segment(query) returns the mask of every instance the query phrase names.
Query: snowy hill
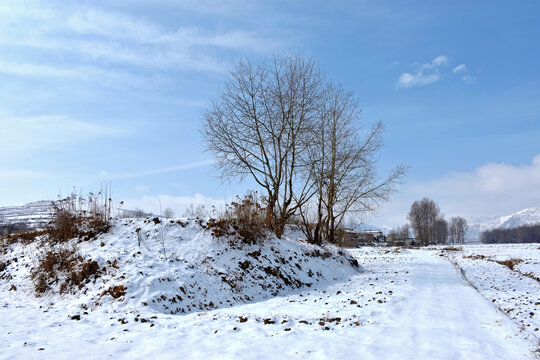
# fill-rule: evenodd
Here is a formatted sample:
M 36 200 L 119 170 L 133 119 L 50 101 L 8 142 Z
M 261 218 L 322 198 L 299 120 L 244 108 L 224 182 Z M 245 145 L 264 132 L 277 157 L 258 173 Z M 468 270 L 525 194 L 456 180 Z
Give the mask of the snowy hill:
M 21 206 L 12 206 L 0 207 L 0 225 L 10 225 L 20 223 L 24 224 L 30 228 L 36 228 L 47 222 L 50 216 L 50 212 L 51 202 L 46 200 L 29 203 Z
M 480 237 L 482 232 L 498 228 L 503 229 L 508 229 L 526 225 L 540 224 L 540 207 L 534 207 L 525 209 L 513 214 L 505 216 L 493 218 L 481 221 L 469 221 L 469 228 L 467 238 L 469 242 L 480 242 Z
M 232 306 L 236 304 L 262 300 L 275 296 L 345 280 L 360 270 L 355 260 L 345 251 L 333 246 L 320 247 L 300 242 L 295 232 L 290 232 L 285 240 L 272 237 L 262 240 L 262 244 L 245 244 L 230 237 L 214 237 L 204 221 L 197 219 L 187 219 L 163 221 L 156 219 L 120 219 L 110 232 L 90 241 L 73 240 L 65 244 L 55 245 L 54 252 L 59 253 L 76 247 L 75 261 L 80 258 L 80 270 L 57 271 L 57 275 L 48 274 L 42 287 L 46 291 L 36 292 L 38 281 L 29 275 L 40 271 L 38 259 L 46 258 L 51 245 L 35 241 L 29 243 L 15 242 L 7 247 L 0 261 L 7 265 L 3 275 L 11 280 L 0 282 L 0 290 L 6 293 L 13 287 L 23 297 L 36 295 L 44 298 L 45 302 L 65 302 L 71 312 L 81 308 L 92 309 L 111 306 L 138 312 L 146 308 L 161 313 L 171 314 L 188 313 Z M 97 262 L 91 276 L 78 287 L 71 286 L 74 272 L 80 277 L 91 270 L 87 265 Z

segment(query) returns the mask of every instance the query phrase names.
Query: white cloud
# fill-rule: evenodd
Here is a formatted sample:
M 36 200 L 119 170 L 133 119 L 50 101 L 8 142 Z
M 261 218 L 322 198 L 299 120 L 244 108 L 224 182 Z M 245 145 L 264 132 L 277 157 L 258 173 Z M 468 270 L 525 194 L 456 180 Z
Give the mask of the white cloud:
M 0 127 L 2 130 L 2 141 L 0 141 L 0 157 L 9 155 L 11 157 L 18 152 L 39 149 L 71 143 L 77 143 L 86 140 L 98 137 L 109 137 L 122 136 L 129 133 L 126 129 L 113 126 L 86 122 L 77 120 L 64 116 L 55 115 L 51 116 L 21 117 L 12 117 L 8 115 L 0 113 Z
M 448 64 L 449 60 L 448 57 L 444 56 L 438 56 L 438 57 L 434 59 L 431 65 L 433 67 L 437 67 Z
M 445 56 L 438 56 L 431 62 L 417 66 L 417 71 L 414 73 L 406 72 L 401 74 L 395 85 L 396 90 L 404 89 L 416 86 L 421 86 L 433 83 L 438 81 L 443 77 L 446 66 L 450 64 L 449 58 Z M 467 72 L 467 68 L 465 64 L 456 65 L 452 70 L 452 74 L 464 74 Z M 468 84 L 472 83 L 477 79 L 467 74 L 462 76 L 463 81 Z
M 150 212 L 154 214 L 159 214 L 161 209 L 172 208 L 177 216 L 182 216 L 187 208 L 191 206 L 204 205 L 207 211 L 211 211 L 214 206 L 216 210 L 221 211 L 225 209 L 225 204 L 230 201 L 233 197 L 226 199 L 218 199 L 205 196 L 199 193 L 197 193 L 192 196 L 171 196 L 167 195 L 151 196 L 143 196 L 139 198 L 124 200 L 125 204 L 123 208 L 128 209 L 133 209 L 138 208 L 142 209 L 146 212 Z
M 375 219 L 378 224 L 394 226 L 406 222 L 406 215 L 412 202 L 427 196 L 438 202 L 442 211 L 447 216 L 453 216 L 458 215 L 476 218 L 507 215 L 529 207 L 538 206 L 540 202 L 540 154 L 534 156 L 530 164 L 520 165 L 512 165 L 501 163 L 489 163 L 479 167 L 472 172 L 462 173 L 453 173 L 432 181 L 421 183 L 411 183 L 404 186 L 401 191 Z
M 462 77 L 462 79 L 465 83 L 470 84 L 476 81 L 476 78 L 469 75 L 466 75 Z
M 458 73 L 467 71 L 466 70 L 466 66 L 463 64 L 461 64 L 457 66 L 451 71 L 454 73 Z
M 424 74 L 423 72 L 419 72 L 415 74 L 403 73 L 400 77 L 396 85 L 396 88 L 401 89 L 408 88 L 414 86 L 420 86 L 429 84 L 438 81 L 440 77 L 439 73 Z
M 0 43 L 12 47 L 22 47 L 54 53 L 55 58 L 60 55 L 80 63 L 93 62 L 95 66 L 108 67 L 112 64 L 133 66 L 146 70 L 174 70 L 223 71 L 227 65 L 215 55 L 217 51 L 250 51 L 262 53 L 270 52 L 280 47 L 280 43 L 270 38 L 262 37 L 251 31 L 232 29 L 215 31 L 202 29 L 198 27 L 186 27 L 168 28 L 141 18 L 95 8 L 88 8 L 84 10 L 73 10 L 68 7 L 59 7 L 51 11 L 44 9 L 42 4 L 33 3 L 33 10 L 26 12 L 19 6 L 12 11 L 0 8 Z M 25 71 L 26 74 L 35 74 L 37 71 Z M 32 22 L 32 27 L 22 25 Z
M 2 169 L 0 172 L 0 178 L 5 181 L 10 180 L 33 179 L 39 179 L 50 175 L 45 173 L 29 170 L 18 170 Z
M 172 172 L 189 169 L 207 166 L 212 164 L 215 161 L 211 160 L 203 161 L 185 164 L 156 169 L 142 171 L 123 173 L 119 173 L 115 174 L 104 171 L 103 170 L 101 176 L 105 179 L 109 179 L 107 180 L 115 179 L 132 178 L 160 174 Z
M 0 73 L 15 76 L 33 78 L 58 78 L 68 80 L 81 80 L 90 83 L 98 84 L 102 86 L 111 88 L 118 87 L 126 88 L 125 86 L 146 88 L 153 83 L 157 84 L 165 80 L 155 76 L 135 76 L 123 70 L 109 70 L 97 67 L 89 66 L 57 66 L 38 64 L 19 62 L 12 62 L 0 60 Z
M 417 71 L 413 74 L 407 72 L 402 74 L 399 78 L 395 85 L 396 89 L 402 89 L 409 88 L 415 86 L 421 86 L 436 82 L 441 78 L 440 72 L 440 68 L 447 65 L 449 61 L 448 57 L 442 55 L 437 57 L 430 63 L 423 64 L 419 66 Z

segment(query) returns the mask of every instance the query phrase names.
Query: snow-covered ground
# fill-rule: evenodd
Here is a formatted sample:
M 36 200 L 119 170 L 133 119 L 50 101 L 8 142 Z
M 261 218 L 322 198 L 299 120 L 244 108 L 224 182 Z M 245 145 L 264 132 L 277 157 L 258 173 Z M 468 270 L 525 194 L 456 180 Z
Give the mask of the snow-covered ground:
M 499 310 L 497 305 L 473 288 L 449 259 L 460 262 L 464 252 L 383 248 L 364 248 L 350 251 L 365 271 L 356 271 L 331 247 L 326 258 L 306 255 L 316 249 L 298 242 L 293 235 L 284 242 L 269 243 L 275 250 L 258 256 L 263 267 L 270 261 L 276 261 L 284 276 L 292 276 L 294 271 L 302 283 L 312 282 L 311 286 L 287 286 L 279 276 L 261 273 L 256 260 L 246 253 L 256 251 L 249 249 L 224 253 L 220 243 L 205 236 L 195 227 L 169 226 L 166 238 L 166 259 L 160 247 L 160 225 L 127 223 L 93 244 L 85 243 L 81 252 L 105 264 L 116 259 L 117 271 L 108 272 L 93 285 L 101 290 L 113 284 L 126 284 L 126 296 L 115 299 L 108 295 L 100 297 L 90 286 L 85 295 L 49 295 L 36 299 L 24 279 L 31 264 L 25 265 L 31 250 L 15 246 L 8 255 L 19 254 L 18 262 L 9 264 L 0 281 L 2 330 L 0 334 L 0 358 L 17 359 L 102 359 L 106 358 L 205 359 L 279 359 L 284 358 L 317 359 L 357 358 L 366 359 L 532 359 L 539 342 L 533 332 L 523 331 L 518 323 Z M 221 268 L 224 274 L 241 273 L 237 263 L 250 260 L 255 277 L 246 273 L 237 282 L 240 294 L 249 295 L 251 299 L 239 298 L 213 270 Z M 148 248 L 139 249 L 134 230 L 142 228 Z M 174 306 L 183 306 L 185 313 L 169 311 L 173 294 L 183 297 Z M 530 292 L 530 297 L 539 297 L 537 289 L 519 285 L 515 294 Z M 538 264 L 538 245 L 523 250 Z M 185 302 L 180 286 L 194 290 L 189 302 Z M 193 261 L 205 260 L 210 252 L 212 259 L 193 268 Z M 17 290 L 9 290 L 13 281 L 19 281 Z M 214 301 L 215 307 L 197 308 Z M 263 282 L 254 282 L 258 275 L 265 277 Z M 152 302 L 162 294 L 166 300 Z M 8 270 L 13 278 L 8 281 L 5 275 Z
M 529 337 L 540 339 L 540 244 L 496 244 L 494 245 L 472 245 L 461 247 L 463 251 L 451 251 L 446 253 L 449 257 L 464 274 L 467 280 L 485 297 L 498 307 L 522 327 L 524 334 Z

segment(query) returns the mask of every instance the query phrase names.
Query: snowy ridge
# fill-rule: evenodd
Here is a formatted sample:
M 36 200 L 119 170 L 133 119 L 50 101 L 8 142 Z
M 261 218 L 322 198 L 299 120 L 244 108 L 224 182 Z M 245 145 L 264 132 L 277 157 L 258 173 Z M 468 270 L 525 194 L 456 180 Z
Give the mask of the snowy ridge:
M 103 271 L 103 275 L 81 289 L 70 294 L 59 295 L 61 281 L 50 284 L 53 290 L 43 295 L 49 302 L 65 302 L 66 306 L 75 309 L 82 307 L 93 309 L 103 306 L 112 306 L 129 310 L 141 310 L 147 307 L 159 313 L 180 314 L 233 306 L 239 303 L 258 301 L 275 296 L 345 280 L 360 270 L 351 264 L 352 257 L 344 251 L 332 246 L 319 247 L 297 241 L 294 232 L 290 232 L 287 239 L 270 238 L 263 240 L 264 245 L 231 244 L 228 238 L 215 238 L 200 219 L 188 219 L 163 221 L 147 219 L 121 219 L 111 232 L 93 241 L 79 243 L 75 240 L 65 246 L 77 245 L 84 260 L 95 260 Z M 12 280 L 0 282 L 0 290 L 6 291 L 14 285 L 22 296 L 34 295 L 34 285 L 28 273 L 37 263 L 36 258 L 48 247 L 38 243 L 24 245 L 20 244 L 11 245 L 0 260 L 7 264 L 6 269 Z M 113 288 L 121 289 L 115 298 L 111 292 Z
M 40 227 L 49 220 L 51 211 L 51 202 L 46 200 L 33 202 L 20 206 L 12 206 L 0 207 L 0 225 L 9 225 L 18 223 L 22 223 L 31 228 Z
M 513 214 L 481 221 L 470 221 L 467 239 L 471 242 L 479 242 L 480 240 L 481 233 L 485 231 L 499 228 L 502 229 L 509 229 L 521 226 L 540 224 L 540 207 L 534 207 L 525 209 Z

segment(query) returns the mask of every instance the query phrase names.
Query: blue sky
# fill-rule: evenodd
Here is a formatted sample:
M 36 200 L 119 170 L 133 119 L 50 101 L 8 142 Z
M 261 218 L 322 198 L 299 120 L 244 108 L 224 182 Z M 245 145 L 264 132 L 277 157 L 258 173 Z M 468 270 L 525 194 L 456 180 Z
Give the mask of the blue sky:
M 427 195 L 439 202 L 444 214 L 480 217 L 503 215 L 540 204 L 540 23 L 540 3 L 536 1 L 505 2 L 501 1 L 405 2 L 369 1 L 286 1 L 260 2 L 238 0 L 225 2 L 185 0 L 84 1 L 74 2 L 20 0 L 2 0 L 0 8 L 0 206 L 54 198 L 60 191 L 67 194 L 74 185 L 84 191 L 99 189 L 101 181 L 111 181 L 115 198 L 150 211 L 169 206 L 179 213 L 190 203 L 220 203 L 234 194 L 243 194 L 252 183 L 222 184 L 212 172 L 211 157 L 202 150 L 198 131 L 203 110 L 222 82 L 227 68 L 243 55 L 264 56 L 293 49 L 317 58 L 328 77 L 354 91 L 363 111 L 362 121 L 367 125 L 381 119 L 386 125 L 385 147 L 380 154 L 381 175 L 400 162 L 411 166 L 406 182 L 390 203 L 368 222 L 393 226 L 403 222 L 411 202 Z

